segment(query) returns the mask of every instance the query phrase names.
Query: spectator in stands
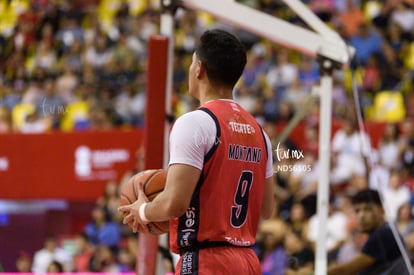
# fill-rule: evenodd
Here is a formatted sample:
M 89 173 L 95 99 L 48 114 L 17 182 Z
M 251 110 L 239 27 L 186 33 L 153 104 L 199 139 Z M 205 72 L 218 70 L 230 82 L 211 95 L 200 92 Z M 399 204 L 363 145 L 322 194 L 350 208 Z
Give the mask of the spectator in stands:
M 65 110 L 66 106 L 61 96 L 57 94 L 55 82 L 54 78 L 47 78 L 43 84 L 43 97 L 39 98 L 35 103 L 36 109 L 39 114 L 40 118 L 48 120 L 52 123 L 52 129 L 59 129 L 61 117 L 65 114 Z
M 49 265 L 53 260 L 57 261 L 63 265 L 65 271 L 69 272 L 72 267 L 72 259 L 69 253 L 66 252 L 63 248 L 59 247 L 56 238 L 53 236 L 48 236 L 45 240 L 43 248 L 35 252 L 33 259 L 32 272 L 37 273 L 46 273 Z
M 131 231 L 128 227 L 128 234 L 126 234 L 126 248 L 133 257 L 135 259 L 137 258 L 138 246 L 139 234 L 135 234 L 131 232 Z
M 21 251 L 16 261 L 16 268 L 17 272 L 22 273 L 30 273 L 32 270 L 32 260 L 31 256 L 28 252 L 24 251 Z
M 106 207 L 109 213 L 113 220 L 115 220 L 115 217 L 119 214 L 117 210 L 119 206 L 119 191 L 118 184 L 115 180 L 111 180 L 106 183 L 104 193 L 102 196 L 97 199 L 97 204 L 103 207 Z
M 285 235 L 284 245 L 287 253 L 288 261 L 288 266 L 286 271 L 286 275 L 292 275 L 307 274 L 312 273 L 314 266 L 314 252 L 311 247 L 309 247 L 304 239 L 298 234 L 294 232 L 290 231 Z
M 76 235 L 75 240 L 75 249 L 73 263 L 74 261 L 74 271 L 77 272 L 86 272 L 90 271 L 89 268 L 89 264 L 91 257 L 92 259 L 93 251 L 94 249 L 89 240 L 87 235 L 84 233 L 80 233 Z
M 13 108 L 21 102 L 22 98 L 23 91 L 26 87 L 26 82 L 23 84 L 18 84 L 16 79 L 15 78 L 16 85 L 12 85 L 11 87 L 7 85 L 0 79 L 0 93 L 1 97 L 0 104 L 1 107 L 8 108 L 9 110 L 13 110 Z M 20 87 L 14 87 L 16 86 L 22 86 Z
M 27 114 L 27 115 L 24 120 L 23 124 L 20 131 L 23 133 L 43 133 L 48 131 L 52 129 L 53 121 L 51 117 L 41 117 L 39 113 L 39 111 L 35 110 L 31 113 Z
M 403 140 L 403 144 L 401 156 L 402 166 L 409 176 L 409 177 L 414 178 L 414 121 L 409 119 L 407 119 L 407 120 L 403 122 L 404 134 Z
M 62 73 L 56 78 L 55 85 L 56 93 L 63 102 L 65 105 L 74 101 L 75 99 L 75 91 L 78 86 L 80 81 L 78 76 L 74 74 L 73 70 L 69 64 L 64 64 L 63 68 L 62 69 Z
M 57 58 L 56 53 L 53 48 L 52 49 L 51 44 L 45 41 L 40 41 L 37 47 L 36 52 L 34 58 L 34 65 L 35 67 L 39 67 L 43 69 L 49 73 L 53 73 L 56 68 L 57 62 Z
M 308 223 L 309 219 L 304 208 L 303 204 L 299 202 L 295 202 L 292 206 L 291 210 L 290 211 L 290 215 L 287 221 L 289 227 L 291 231 L 305 238 L 308 226 Z
M 384 207 L 386 211 L 388 217 L 391 221 L 395 222 L 397 217 L 398 209 L 404 204 L 409 202 L 411 198 L 411 194 L 409 188 L 403 184 L 401 177 L 401 172 L 397 170 L 392 170 L 389 179 L 389 185 L 384 189 L 382 194 L 384 199 Z
M 348 262 L 354 258 L 361 250 L 363 246 L 367 239 L 367 236 L 363 233 L 358 230 L 353 230 L 349 235 L 349 236 L 343 245 L 339 248 L 337 256 L 335 260 L 336 261 L 331 261 L 330 265 L 331 264 L 335 263 L 340 265 Z
M 309 57 L 305 56 L 300 56 L 300 60 L 298 65 L 299 71 L 299 78 L 301 83 L 304 87 L 306 91 L 310 92 L 313 86 L 317 83 L 320 76 L 319 71 L 319 66 L 317 62 Z
M 355 274 L 359 272 L 363 274 L 399 274 L 401 275 L 410 274 L 403 260 L 402 254 L 389 225 L 387 223 L 384 214 L 380 197 L 378 191 L 367 189 L 357 193 L 353 198 L 353 204 L 359 221 L 360 227 L 362 232 L 369 234 L 368 240 L 364 245 L 361 251 L 349 261 L 343 264 L 337 265 L 333 265 L 328 268 L 328 275 L 345 274 Z
M 92 66 L 95 70 L 95 72 L 102 72 L 102 69 L 103 71 L 105 65 L 109 63 L 112 57 L 113 52 L 112 51 L 108 46 L 108 39 L 104 36 L 100 35 L 102 36 L 98 36 L 93 42 L 93 45 L 86 49 L 85 56 L 85 62 L 88 64 L 92 65 Z
M 384 134 L 379 144 L 378 150 L 380 163 L 389 169 L 394 169 L 400 166 L 400 158 L 402 146 L 402 141 L 400 138 L 400 132 L 398 124 L 392 124 L 390 123 L 386 125 Z
M 62 273 L 64 271 L 63 266 L 61 263 L 55 260 L 54 260 L 48 265 L 47 269 L 47 273 Z
M 303 157 L 293 162 L 293 171 L 292 171 L 289 179 L 289 183 L 291 190 L 295 190 L 295 200 L 300 201 L 311 196 L 316 195 L 317 188 L 318 174 L 318 167 L 317 162 L 314 155 L 310 152 L 306 152 L 302 151 Z
M 85 233 L 92 244 L 95 245 L 101 244 L 109 247 L 115 251 L 118 249 L 118 245 L 121 238 L 121 232 L 120 227 L 117 223 L 113 222 L 109 212 L 107 208 L 102 206 L 97 205 L 92 211 L 92 221 L 87 224 L 85 228 Z
M 350 37 L 350 43 L 356 50 L 356 59 L 359 66 L 364 66 L 367 62 L 370 57 L 375 54 L 381 54 L 383 47 L 383 43 L 382 38 L 372 27 L 369 23 L 366 23 L 361 25 L 357 34 Z
M 121 269 L 120 268 L 119 264 L 117 262 L 116 255 L 113 249 L 111 249 L 107 246 L 102 244 L 98 244 L 90 262 L 90 271 L 93 272 L 115 273 L 119 273 Z
M 267 54 L 266 49 L 263 43 L 258 42 L 253 45 L 251 49 L 247 54 L 247 61 L 245 69 L 242 74 L 241 81 L 242 85 L 248 89 L 253 91 L 257 91 L 261 86 L 261 81 L 265 76 L 269 68 L 269 62 L 266 57 Z
M 391 13 L 390 19 L 392 23 L 395 23 L 400 26 L 403 32 L 409 34 L 407 35 L 412 35 L 412 31 L 414 28 L 414 11 L 408 2 L 409 1 L 398 1 L 396 6 L 395 8 Z
M 287 258 L 285 250 L 283 246 L 283 241 L 288 228 L 286 224 L 283 220 L 275 218 L 277 219 L 265 220 L 260 226 L 260 230 L 258 233 L 258 241 L 257 246 L 258 252 L 258 256 L 261 263 L 262 271 L 262 275 L 283 275 L 286 268 Z
M 120 272 L 134 272 L 136 264 L 136 259 L 134 258 L 134 254 L 133 254 L 126 248 L 121 248 L 118 254 L 118 260 L 119 264 Z
M 287 103 L 292 105 L 294 111 L 296 112 L 300 110 L 306 106 L 306 103 L 311 99 L 309 98 L 310 94 L 309 91 L 307 91 L 300 81 L 299 78 L 294 79 L 291 84 L 287 86 L 285 96 L 284 94 L 284 99 Z
M 60 21 L 61 25 L 58 30 L 56 34 L 56 38 L 57 42 L 61 44 L 63 50 L 69 49 L 71 45 L 76 41 L 83 41 L 84 39 L 84 35 L 83 30 L 79 24 L 79 23 L 75 16 L 69 14 L 68 16 L 62 17 Z
M 345 8 L 343 11 L 339 11 L 338 13 L 339 19 L 338 17 L 339 22 L 338 23 L 343 27 L 345 38 L 348 38 L 353 36 L 357 34 L 359 28 L 365 21 L 365 17 L 361 9 L 356 5 L 354 0 L 345 0 L 346 4 L 345 3 Z
M 33 105 L 43 97 L 44 93 L 42 85 L 44 80 L 45 80 L 44 75 L 44 70 L 40 68 L 36 68 L 36 72 L 38 72 L 38 79 L 32 79 L 29 83 L 28 87 L 27 88 L 24 92 L 21 103 L 27 104 L 31 104 Z
M 2 107 L 0 104 L 0 134 L 3 133 L 8 133 L 12 131 L 12 119 L 10 109 L 6 108 L 8 107 Z
M 408 255 L 411 261 L 411 263 L 413 263 L 414 255 L 414 232 L 412 232 L 408 234 L 404 239 L 405 242 L 407 247 Z
M 109 107 L 106 108 L 100 104 L 93 104 L 89 110 L 89 129 L 92 130 L 109 130 L 113 128 L 115 123 L 113 115 L 114 115 L 112 109 Z
M 414 231 L 414 218 L 412 212 L 412 206 L 408 203 L 403 203 L 399 208 L 397 213 L 396 224 L 398 230 L 404 239 L 405 238 Z
M 141 80 L 135 81 L 136 85 L 125 85 L 121 88 L 121 92 L 114 97 L 116 112 L 117 114 L 124 123 L 129 125 L 138 126 L 143 125 L 144 120 L 145 106 L 146 104 L 145 87 L 144 83 L 138 83 L 143 81 Z
M 277 100 L 284 100 L 286 96 L 286 91 L 298 77 L 299 72 L 298 71 L 298 67 L 289 60 L 289 51 L 285 49 L 280 49 L 276 57 L 277 60 L 275 64 L 270 67 L 266 75 L 266 80 L 269 86 L 276 90 L 277 90 Z
M 370 153 L 370 141 L 368 135 L 359 131 L 358 132 L 356 121 L 351 118 L 345 118 L 342 122 L 342 127 L 334 134 L 332 142 L 332 151 L 333 155 L 332 158 L 333 162 L 331 176 L 332 184 L 340 184 L 348 182 L 354 174 L 362 175 L 366 175 L 367 171 L 367 166 L 366 168 L 368 154 Z
M 354 194 L 361 190 L 367 189 L 369 186 L 369 184 L 368 179 L 366 175 L 355 174 L 349 179 L 349 183 L 347 187 L 347 193 L 352 194 Z M 341 193 L 340 190 L 339 193 Z
M 326 245 L 328 252 L 328 260 L 335 258 L 339 248 L 344 243 L 348 236 L 347 226 L 348 222 L 348 217 L 336 206 L 334 197 L 331 197 L 329 205 L 328 214 L 328 218 L 326 224 L 326 233 L 327 231 Z M 316 245 L 319 229 L 318 212 L 309 219 L 309 225 L 307 235 L 307 239 L 311 244 L 314 249 L 316 249 Z

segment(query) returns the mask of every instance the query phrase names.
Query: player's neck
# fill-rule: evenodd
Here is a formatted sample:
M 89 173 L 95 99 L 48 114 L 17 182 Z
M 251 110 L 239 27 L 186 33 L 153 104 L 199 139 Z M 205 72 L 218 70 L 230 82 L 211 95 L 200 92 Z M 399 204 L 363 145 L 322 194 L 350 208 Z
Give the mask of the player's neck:
M 210 87 L 200 92 L 200 104 L 202 105 L 209 101 L 221 99 L 233 99 L 232 92 L 232 90 L 227 88 L 219 87 L 218 88 L 214 87 Z

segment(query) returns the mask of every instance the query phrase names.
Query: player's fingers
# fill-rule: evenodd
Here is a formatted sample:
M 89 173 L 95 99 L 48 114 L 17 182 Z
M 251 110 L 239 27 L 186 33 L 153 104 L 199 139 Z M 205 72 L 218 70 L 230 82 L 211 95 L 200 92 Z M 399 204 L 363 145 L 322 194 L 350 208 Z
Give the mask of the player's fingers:
M 134 233 L 141 232 L 139 233 L 143 233 L 142 230 L 143 232 L 142 227 L 142 225 L 140 224 L 135 220 L 132 225 L 131 227 Z
M 148 199 L 144 191 L 144 184 L 141 182 L 139 182 L 138 187 L 138 198 L 144 200 L 144 201 L 148 201 Z
M 123 220 L 123 224 L 129 224 L 131 222 L 135 222 L 135 219 L 133 214 L 131 213 L 129 214 L 124 216 Z
M 143 182 L 140 181 L 138 184 L 138 192 L 140 193 L 144 193 L 143 186 Z
M 118 212 L 122 213 L 122 214 L 130 212 L 130 208 L 129 205 L 124 205 L 126 206 L 121 206 L 117 208 Z

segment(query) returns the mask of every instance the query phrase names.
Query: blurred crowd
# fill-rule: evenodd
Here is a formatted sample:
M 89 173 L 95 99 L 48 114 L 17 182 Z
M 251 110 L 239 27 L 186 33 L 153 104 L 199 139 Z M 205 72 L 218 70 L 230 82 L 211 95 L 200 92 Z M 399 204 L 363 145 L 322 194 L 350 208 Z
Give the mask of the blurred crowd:
M 160 9 L 155 1 L 142 1 L 142 5 L 134 6 L 131 1 L 103 0 L 79 9 L 72 1 L 50 0 L 12 1 L 22 3 L 14 29 L 2 32 L 0 42 L 0 132 L 40 133 L 53 130 L 72 131 L 121 127 L 139 127 L 143 125 L 145 109 L 147 42 L 151 35 L 158 33 Z M 395 223 L 406 242 L 410 255 L 414 260 L 414 76 L 414 0 L 305 0 L 306 4 L 327 24 L 336 30 L 356 51 L 356 56 L 349 68 L 334 74 L 333 117 L 342 123 L 332 139 L 327 247 L 329 252 L 329 264 L 345 262 L 358 252 L 366 238 L 358 229 L 350 198 L 356 191 L 369 187 L 382 191 L 388 220 Z M 268 133 L 275 149 L 275 168 L 277 208 L 272 219 L 261 224 L 255 249 L 262 263 L 263 274 L 291 274 L 300 269 L 312 269 L 317 235 L 316 193 L 318 178 L 318 149 L 319 107 L 312 95 L 312 88 L 320 79 L 319 63 L 312 58 L 216 20 L 208 14 L 180 9 L 176 12 L 172 110 L 176 117 L 195 108 L 198 104 L 187 95 L 187 69 L 199 35 L 207 28 L 221 27 L 237 34 L 248 50 L 248 64 L 234 92 L 237 101 L 256 117 Z M 104 196 L 97 201 L 90 223 L 76 237 L 76 251 L 72 254 L 62 251 L 56 238 L 46 238 L 45 246 L 33 255 L 22 254 L 16 262 L 19 271 L 133 271 L 135 266 L 137 237 L 121 224 L 116 208 L 119 204 L 118 191 L 122 183 L 110 182 Z M 305 23 L 279 0 L 242 0 L 245 4 L 303 27 Z M 276 125 L 287 122 L 299 112 L 305 111 L 303 143 L 298 144 L 289 139 L 281 141 Z M 363 119 L 386 122 L 378 144 L 373 144 L 369 136 L 362 130 L 355 106 L 360 106 Z M 172 271 L 170 254 L 161 249 L 166 271 Z M 56 253 L 55 262 L 41 260 L 46 255 Z
M 76 232 L 68 238 L 64 239 L 59 234 L 46 236 L 43 246 L 32 253 L 22 250 L 19 256 L 16 260 L 16 271 L 21 272 L 48 273 L 73 272 L 94 272 L 125 273 L 130 272 L 135 273 L 138 248 L 138 240 L 139 236 L 131 231 L 128 227 L 122 224 L 122 217 L 117 210 L 120 200 L 118 183 L 110 181 L 107 184 L 103 195 L 98 198 L 90 214 L 90 221 L 86 223 L 83 230 Z M 158 247 L 158 254 L 160 257 L 158 270 L 161 270 L 165 274 L 169 274 L 174 271 L 173 259 L 172 255 L 165 246 Z
M 147 42 L 150 36 L 159 32 L 160 10 L 158 1 L 133 1 L 117 0 L 85 1 L 47 0 L 12 0 L 2 2 L 0 13 L 3 19 L 0 29 L 0 56 L 3 61 L 0 65 L 0 132 L 20 132 L 27 133 L 63 130 L 108 129 L 114 127 L 134 127 L 142 125 L 145 108 Z M 345 0 L 305 0 L 306 4 L 327 24 L 336 30 L 346 41 L 356 49 L 356 57 L 348 69 L 335 73 L 333 100 L 335 117 L 345 116 L 353 102 L 352 91 L 356 89 L 364 115 L 369 120 L 400 122 L 407 116 L 413 116 L 414 98 L 413 94 L 414 44 L 413 39 L 414 21 L 413 0 Z M 196 102 L 187 95 L 187 69 L 200 34 L 207 28 L 221 27 L 238 35 L 248 50 L 248 64 L 234 95 L 244 107 L 263 121 L 277 122 L 286 121 L 305 106 L 311 105 L 309 119 L 317 120 L 318 104 L 310 104 L 312 87 L 319 82 L 319 65 L 315 58 L 281 46 L 248 32 L 217 21 L 211 15 L 190 10 L 178 9 L 175 16 L 175 48 L 172 103 L 174 115 L 178 116 L 196 106 Z M 306 24 L 279 0 L 240 0 L 246 4 L 306 29 Z

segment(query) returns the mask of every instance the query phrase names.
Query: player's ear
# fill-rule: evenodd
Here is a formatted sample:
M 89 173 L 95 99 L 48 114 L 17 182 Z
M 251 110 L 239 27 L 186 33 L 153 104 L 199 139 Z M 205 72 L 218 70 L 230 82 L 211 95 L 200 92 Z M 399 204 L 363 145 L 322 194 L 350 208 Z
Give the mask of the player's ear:
M 202 77 L 205 73 L 205 67 L 203 63 L 199 60 L 197 60 L 196 75 L 197 79 L 203 78 Z

